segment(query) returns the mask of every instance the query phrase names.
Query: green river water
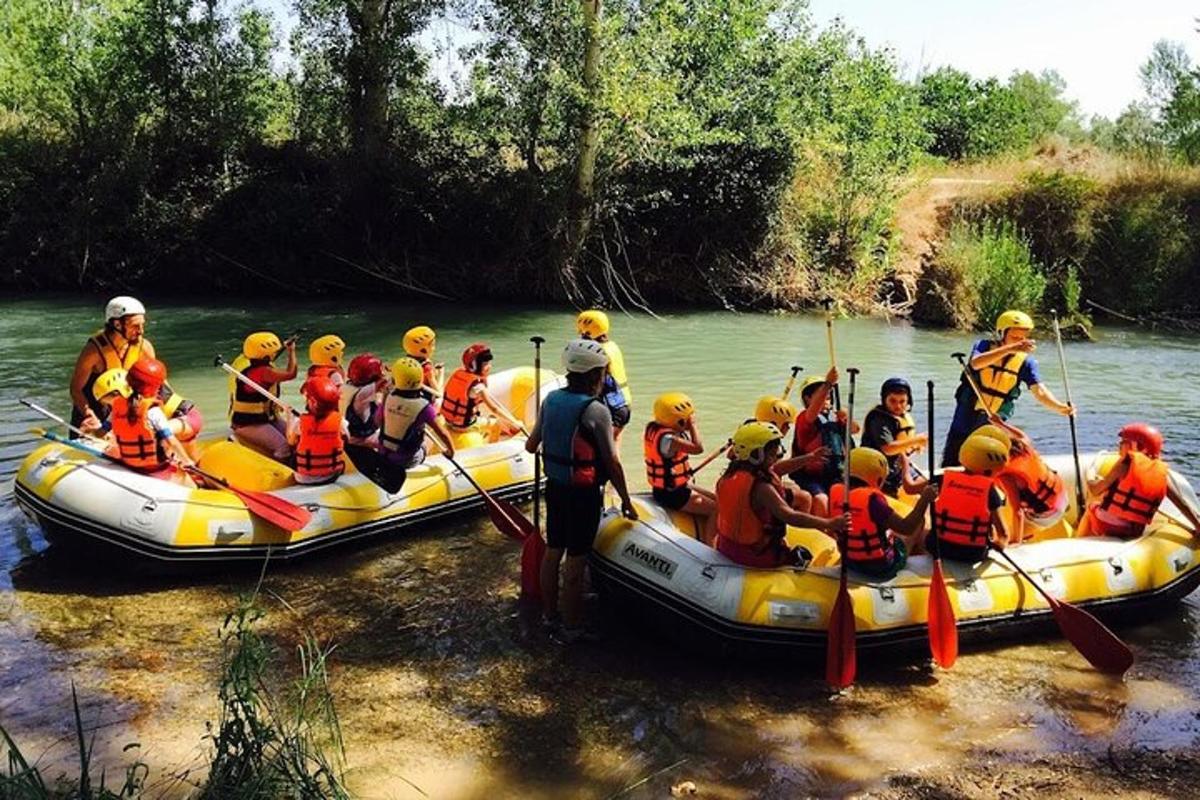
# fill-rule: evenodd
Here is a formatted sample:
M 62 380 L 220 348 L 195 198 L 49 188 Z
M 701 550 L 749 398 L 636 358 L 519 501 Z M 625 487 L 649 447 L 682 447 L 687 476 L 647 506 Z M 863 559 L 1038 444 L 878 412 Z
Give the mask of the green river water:
M 910 663 L 861 663 L 859 683 L 845 696 L 829 697 L 818 664 L 729 664 L 679 646 L 633 619 L 605 616 L 605 643 L 567 651 L 548 643 L 516 603 L 518 551 L 480 516 L 431 525 L 265 574 L 266 632 L 288 667 L 304 630 L 335 644 L 331 672 L 346 742 L 349 785 L 361 797 L 664 797 L 670 784 L 690 778 L 706 797 L 838 795 L 873 790 L 895 771 L 941 773 L 985 758 L 1014 763 L 1065 753 L 1103 753 L 1111 747 L 1191 750 L 1200 740 L 1200 609 L 1195 596 L 1141 625 L 1120 630 L 1139 660 L 1123 682 L 1097 675 L 1065 642 L 1053 638 L 967 650 L 949 673 Z M 52 548 L 11 501 L 11 480 L 21 458 L 39 442 L 26 430 L 42 423 L 16 401 L 25 396 L 68 414 L 67 379 L 84 338 L 96 328 L 105 296 L 0 301 L 0 329 L 7 360 L 0 387 L 0 721 L 52 775 L 72 760 L 70 686 L 75 681 L 88 725 L 96 729 L 96 759 L 114 773 L 131 741 L 152 768 L 158 796 L 184 796 L 206 758 L 205 720 L 215 720 L 219 625 L 258 572 L 162 578 L 130 575 L 121 564 L 101 564 Z M 336 331 L 355 353 L 366 349 L 394 359 L 405 328 L 427 322 L 439 331 L 438 359 L 452 366 L 465 345 L 481 338 L 493 346 L 497 369 L 531 362 L 530 335 L 546 336 L 546 366 L 557 367 L 558 350 L 573 331 L 571 311 L 312 303 L 243 307 L 154 301 L 148 329 L 177 389 L 200 404 L 210 433 L 224 428 L 225 380 L 212 364 L 216 352 L 232 358 L 251 329 L 304 330 L 301 353 L 316 335 Z M 759 394 L 779 392 L 793 363 L 824 372 L 828 362 L 823 321 L 817 317 L 664 311 L 662 320 L 613 314 L 614 336 L 626 352 L 638 431 L 657 392 L 681 388 L 695 400 L 702 434 L 712 448 L 750 413 Z M 1156 422 L 1167 436 L 1169 460 L 1185 474 L 1200 475 L 1200 409 L 1196 404 L 1200 344 L 1187 338 L 1102 327 L 1099 343 L 1066 345 L 1084 452 L 1113 447 L 1116 428 L 1135 417 Z M 916 387 L 918 428 L 925 429 L 924 380 L 938 383 L 938 446 L 949 421 L 957 369 L 949 353 L 969 350 L 974 337 L 876 320 L 836 323 L 838 361 L 862 369 L 857 409 L 865 414 L 885 377 L 906 374 Z M 1014 421 L 1035 436 L 1044 454 L 1069 450 L 1067 422 L 1024 396 Z M 1036 351 L 1046 383 L 1062 397 L 1061 373 L 1051 338 Z M 643 487 L 639 436 L 626 436 L 621 454 L 635 485 Z

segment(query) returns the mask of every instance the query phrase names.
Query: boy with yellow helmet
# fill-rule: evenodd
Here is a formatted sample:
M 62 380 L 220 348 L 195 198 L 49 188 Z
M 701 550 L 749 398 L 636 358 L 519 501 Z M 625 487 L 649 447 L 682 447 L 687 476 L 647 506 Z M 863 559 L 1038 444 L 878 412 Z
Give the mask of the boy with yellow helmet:
M 238 442 L 282 462 L 289 462 L 293 451 L 287 441 L 286 420 L 279 417 L 277 405 L 231 375 L 229 380 L 231 429 Z M 243 342 L 242 352 L 230 365 L 247 378 L 278 397 L 281 383 L 295 378 L 298 371 L 294 337 L 282 343 L 276 334 L 268 331 L 260 331 L 248 335 Z M 284 371 L 273 367 L 273 359 L 285 348 L 289 357 Z
M 885 454 L 873 448 L 859 447 L 852 450 L 849 457 L 850 485 L 849 499 L 850 525 L 846 535 L 844 553 L 848 567 L 880 580 L 890 579 L 906 565 L 908 555 L 920 552 L 924 536 L 924 523 L 926 510 L 937 494 L 937 488 L 929 484 L 923 489 L 917 502 L 907 515 L 902 517 L 893 509 L 881 488 L 891 469 Z M 839 482 L 830 488 L 830 506 L 841 509 L 845 496 L 845 485 Z
M 327 334 L 316 339 L 310 344 L 309 351 L 310 364 L 305 377 L 311 379 L 321 377 L 330 379 L 339 388 L 345 381 L 345 375 L 343 363 L 346 346 L 345 342 L 338 336 L 334 334 Z
M 1032 355 L 1037 345 L 1030 336 L 1035 324 L 1027 313 L 1017 310 L 1008 310 L 997 317 L 995 339 L 980 339 L 971 351 L 968 366 L 982 395 L 982 400 L 977 397 L 964 372 L 955 395 L 957 405 L 943 450 L 942 466 L 956 466 L 961 445 L 970 433 L 987 422 L 990 416 L 995 415 L 1005 421 L 1012 416 L 1015 402 L 1021 392 L 1021 384 L 1026 385 L 1041 404 L 1063 415 L 1074 414 L 1072 406 L 1057 399 L 1041 381 L 1037 361 Z
M 986 557 L 989 548 L 1004 549 L 1010 539 L 1000 512 L 1006 501 L 996 486 L 998 476 L 1008 462 L 1008 448 L 998 441 L 986 435 L 972 434 L 962 444 L 958 458 L 963 469 L 946 469 L 941 476 L 941 485 L 934 506 L 935 525 L 927 540 L 927 549 L 937 557 L 968 563 L 976 563 Z
M 632 394 L 628 384 L 628 378 L 621 349 L 610 337 L 610 322 L 606 313 L 596 309 L 582 311 L 577 317 L 576 322 L 577 331 L 582 339 L 599 342 L 610 360 L 601 393 L 601 399 L 609 409 L 613 420 L 614 436 L 619 439 L 620 434 L 631 418 Z
M 772 424 L 754 420 L 741 424 L 732 437 L 731 463 L 717 484 L 716 549 L 735 563 L 750 567 L 767 568 L 805 564 L 812 556 L 802 548 L 789 548 L 786 542 L 786 525 L 814 528 L 835 535 L 845 532 L 849 524 L 849 515 L 829 519 L 797 511 L 790 506 L 784 496 L 779 477 L 772 468 L 783 455 L 782 433 Z
M 427 325 L 420 325 L 409 329 L 403 336 L 403 348 L 407 357 L 414 359 L 422 368 L 423 376 L 422 393 L 428 399 L 436 402 L 442 395 L 443 389 L 444 367 L 443 363 L 436 363 L 432 360 L 436 349 L 436 332 Z
M 688 456 L 703 453 L 704 448 L 697 429 L 695 408 L 690 398 L 681 392 L 668 392 L 656 398 L 653 408 L 653 419 L 646 426 L 643 438 L 643 450 L 648 482 L 655 500 L 667 508 L 697 515 L 704 519 L 703 540 L 711 544 L 716 506 L 715 494 L 696 485 L 692 480 L 692 473 Z

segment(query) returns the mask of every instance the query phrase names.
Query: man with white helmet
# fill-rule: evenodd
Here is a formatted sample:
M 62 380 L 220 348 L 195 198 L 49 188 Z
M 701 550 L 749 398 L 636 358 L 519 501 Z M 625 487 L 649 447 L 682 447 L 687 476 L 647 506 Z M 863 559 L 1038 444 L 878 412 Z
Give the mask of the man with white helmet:
M 89 338 L 77 359 L 70 385 L 70 393 L 73 405 L 72 424 L 78 427 L 88 415 L 89 408 L 96 418 L 103 420 L 110 410 L 93 397 L 92 386 L 97 378 L 106 371 L 116 369 L 129 370 L 142 355 L 156 358 L 154 346 L 144 337 L 146 308 L 135 297 L 119 296 L 111 299 L 106 306 L 104 327 Z
M 545 624 L 556 629 L 553 634 L 558 641 L 569 644 L 587 637 L 583 624 L 583 571 L 598 528 L 603 504 L 603 484 L 610 480 L 621 500 L 623 515 L 630 519 L 637 519 L 613 438 L 613 420 L 608 407 L 598 399 L 610 361 L 601 343 L 582 339 L 569 342 L 563 352 L 563 364 L 567 374 L 567 386 L 549 393 L 542 405 L 538 421 L 527 440 L 526 449 L 532 453 L 541 447 L 546 471 L 547 547 L 540 574 Z M 559 610 L 559 571 L 565 553 L 566 557 L 561 593 L 562 627 L 558 629 Z

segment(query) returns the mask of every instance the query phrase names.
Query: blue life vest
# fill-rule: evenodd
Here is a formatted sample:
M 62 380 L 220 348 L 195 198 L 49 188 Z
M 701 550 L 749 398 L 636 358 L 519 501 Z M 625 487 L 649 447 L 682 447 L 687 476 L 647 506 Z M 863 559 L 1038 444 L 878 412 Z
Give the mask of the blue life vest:
M 591 403 L 598 401 L 594 396 L 558 389 L 549 394 L 543 404 L 541 412 L 541 425 L 543 456 L 547 478 L 559 484 L 573 486 L 596 486 L 601 483 L 599 466 L 597 462 L 595 446 L 581 430 L 579 423 L 584 412 Z

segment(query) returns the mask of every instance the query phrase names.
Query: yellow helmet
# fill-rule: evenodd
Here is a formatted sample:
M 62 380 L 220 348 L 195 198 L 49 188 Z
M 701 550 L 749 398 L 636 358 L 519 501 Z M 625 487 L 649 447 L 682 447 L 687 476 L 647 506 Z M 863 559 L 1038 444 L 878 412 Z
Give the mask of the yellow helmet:
M 267 359 L 272 358 L 279 353 L 283 346 L 277 335 L 271 332 L 262 331 L 253 333 L 244 339 L 242 351 L 244 356 L 251 360 Z
M 1035 327 L 1032 319 L 1027 313 L 1017 310 L 1008 310 L 999 315 L 996 321 L 996 329 L 998 333 L 1002 334 L 1009 328 L 1013 327 L 1031 330 Z
M 394 362 L 391 369 L 394 385 L 398 390 L 416 390 L 422 386 L 424 379 L 424 373 L 422 365 L 412 357 L 402 357 Z
M 987 436 L 972 434 L 965 441 L 960 448 L 959 455 L 959 461 L 969 472 L 990 475 L 1002 469 L 1008 463 L 1009 451 L 1001 442 Z
M 695 413 L 694 404 L 688 396 L 680 392 L 670 392 L 660 395 L 653 403 L 653 417 L 658 424 L 668 427 L 674 427 L 678 428 Z
M 131 389 L 127 380 L 127 370 L 119 368 L 105 370 L 97 377 L 92 387 L 93 397 L 98 401 L 111 393 L 116 392 L 127 399 L 131 394 Z
M 866 447 L 857 447 L 851 450 L 849 458 L 849 467 L 850 475 L 873 485 L 880 483 L 887 477 L 889 470 L 889 464 L 884 454 L 877 449 Z
M 811 375 L 805 378 L 801 385 L 800 394 L 801 398 L 806 402 L 811 392 L 817 390 L 815 389 L 826 382 L 823 376 Z
M 436 335 L 433 329 L 424 325 L 410 328 L 405 334 L 403 340 L 403 347 L 406 354 L 412 357 L 421 357 L 428 358 L 434 353 Z
M 742 424 L 734 433 L 732 439 L 733 456 L 737 460 L 756 462 L 761 461 L 763 450 L 773 442 L 782 442 L 783 434 L 775 426 L 769 423 L 757 421 L 750 421 Z
M 774 396 L 764 396 L 759 398 L 756 404 L 754 416 L 757 421 L 771 423 L 781 430 L 794 422 L 798 412 L 793 405 L 787 401 Z
M 577 317 L 576 324 L 578 333 L 591 339 L 595 339 L 608 334 L 610 327 L 609 318 L 605 312 L 594 309 L 582 311 Z
M 1012 444 L 1011 436 L 1004 430 L 998 426 L 991 424 L 985 424 L 976 429 L 972 433 L 973 436 L 981 436 L 993 439 L 1001 443 L 1007 452 L 1011 452 Z
M 330 334 L 315 339 L 310 345 L 309 354 L 311 363 L 315 365 L 328 366 L 337 366 L 341 364 L 346 346 L 344 341 L 336 335 Z

